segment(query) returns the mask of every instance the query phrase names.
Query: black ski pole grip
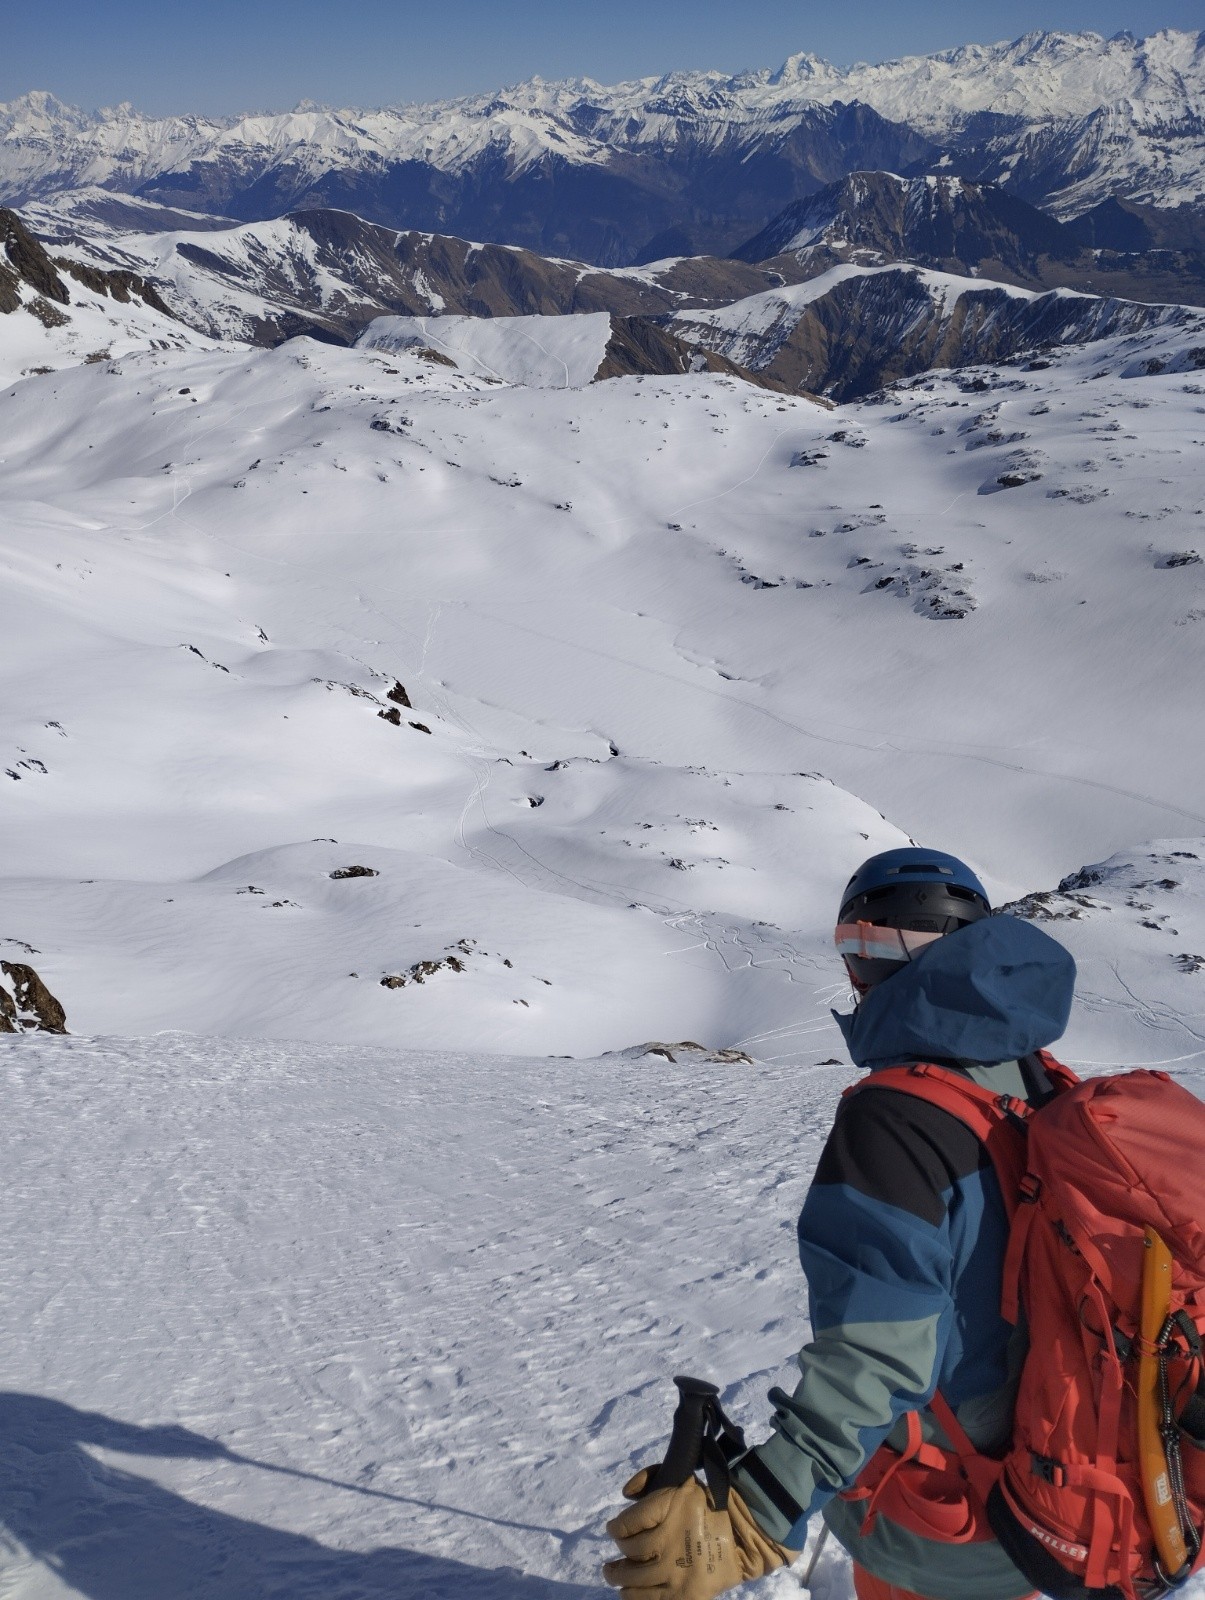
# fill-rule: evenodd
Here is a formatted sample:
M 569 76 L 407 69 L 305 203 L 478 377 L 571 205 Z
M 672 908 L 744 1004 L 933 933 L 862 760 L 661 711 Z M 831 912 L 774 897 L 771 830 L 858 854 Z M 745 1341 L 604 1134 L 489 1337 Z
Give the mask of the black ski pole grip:
M 650 1481 L 646 1492 L 684 1484 L 702 1463 L 702 1451 L 707 1417 L 719 1394 L 718 1387 L 706 1381 L 678 1375 L 674 1380 L 679 1390 L 680 1398 L 675 1411 L 671 1435 L 665 1457 Z

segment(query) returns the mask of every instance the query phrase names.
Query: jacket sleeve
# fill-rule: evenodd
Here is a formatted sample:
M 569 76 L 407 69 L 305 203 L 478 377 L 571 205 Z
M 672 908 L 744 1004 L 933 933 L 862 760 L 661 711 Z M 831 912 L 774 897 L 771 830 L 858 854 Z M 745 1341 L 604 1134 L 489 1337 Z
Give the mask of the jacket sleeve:
M 789 1548 L 803 1548 L 808 1518 L 838 1491 L 849 1486 L 903 1413 L 925 1406 L 936 1388 L 951 1325 L 953 1261 L 948 1212 L 960 1167 L 979 1164 L 978 1142 L 946 1113 L 912 1096 L 886 1089 L 852 1095 L 841 1107 L 798 1222 L 800 1257 L 809 1286 L 813 1339 L 799 1354 L 800 1379 L 791 1395 L 776 1387 L 769 1395 L 775 1408 L 772 1436 L 735 1463 L 732 1479 L 762 1528 Z

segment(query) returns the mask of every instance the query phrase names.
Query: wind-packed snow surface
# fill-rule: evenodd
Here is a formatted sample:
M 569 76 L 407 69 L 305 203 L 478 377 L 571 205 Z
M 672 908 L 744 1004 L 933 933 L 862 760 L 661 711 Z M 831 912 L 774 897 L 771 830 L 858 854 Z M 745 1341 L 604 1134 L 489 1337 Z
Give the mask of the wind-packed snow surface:
M 213 1041 L 175 1034 L 143 1040 L 0 1040 L 7 1223 L 0 1239 L 0 1291 L 6 1311 L 5 1393 L 0 1394 L 0 1501 L 6 1533 L 0 1580 L 10 1600 L 425 1600 L 601 1600 L 598 1565 L 611 1552 L 602 1528 L 631 1469 L 658 1457 L 671 1422 L 674 1371 L 713 1376 L 732 1415 L 762 1437 L 771 1383 L 792 1381 L 789 1363 L 809 1332 L 792 1226 L 848 1068 L 721 1065 L 650 1057 L 568 1062 Z M 815 1600 L 850 1600 L 848 1561 L 830 1545 L 811 1585 Z M 771 1600 L 801 1594 L 796 1570 L 741 1592 Z M 1205 1088 L 1199 1066 L 1181 1080 Z

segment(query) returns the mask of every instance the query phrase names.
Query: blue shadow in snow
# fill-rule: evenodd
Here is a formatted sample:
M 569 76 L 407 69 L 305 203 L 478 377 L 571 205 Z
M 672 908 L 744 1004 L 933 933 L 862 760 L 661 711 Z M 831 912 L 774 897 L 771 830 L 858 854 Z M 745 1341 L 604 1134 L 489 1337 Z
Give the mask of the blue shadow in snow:
M 194 1504 L 149 1480 L 98 1462 L 85 1446 L 146 1456 L 239 1460 L 220 1444 L 177 1426 L 141 1427 L 77 1409 L 44 1396 L 0 1392 L 0 1526 L 86 1600 L 596 1600 L 610 1591 L 523 1575 L 514 1568 L 482 1568 L 401 1548 L 383 1548 L 361 1553 L 333 1550 L 304 1535 L 282 1531 Z

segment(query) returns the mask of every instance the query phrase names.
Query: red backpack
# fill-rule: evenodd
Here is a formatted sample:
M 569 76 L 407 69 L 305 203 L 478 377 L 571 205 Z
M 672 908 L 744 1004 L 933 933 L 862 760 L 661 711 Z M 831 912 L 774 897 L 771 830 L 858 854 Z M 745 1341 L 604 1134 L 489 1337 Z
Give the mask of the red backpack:
M 1011 1437 L 999 1458 L 978 1454 L 940 1393 L 931 1404 L 952 1448 L 925 1443 L 914 1412 L 903 1452 L 881 1447 L 847 1497 L 867 1502 L 864 1534 L 879 1511 L 931 1538 L 966 1543 L 996 1537 L 1025 1576 L 1053 1600 L 1155 1600 L 1201 1565 L 1205 1507 L 1205 1104 L 1163 1073 L 1147 1070 L 1082 1081 L 1043 1051 L 1038 1057 L 1058 1093 L 1039 1109 L 979 1086 L 959 1072 L 928 1064 L 879 1070 L 848 1093 L 879 1086 L 915 1094 L 952 1114 L 982 1140 L 997 1172 L 1011 1224 L 1002 1295 L 1002 1314 L 1013 1323 L 1025 1312 L 1031 1347 L 1022 1370 Z

